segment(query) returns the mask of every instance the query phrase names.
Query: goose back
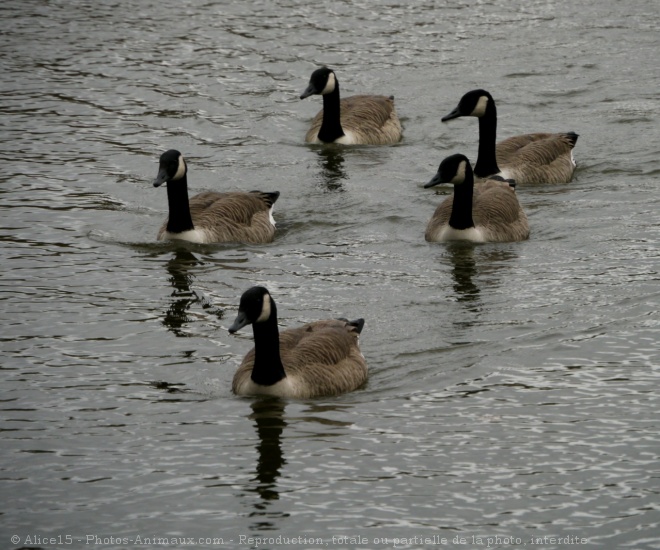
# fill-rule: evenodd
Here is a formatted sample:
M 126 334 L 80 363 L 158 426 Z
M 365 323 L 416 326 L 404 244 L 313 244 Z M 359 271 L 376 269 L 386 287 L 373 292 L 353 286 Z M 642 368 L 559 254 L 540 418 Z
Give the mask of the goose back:
M 461 99 L 457 107 L 442 118 L 443 122 L 459 117 L 470 116 L 479 118 L 479 152 L 474 171 L 475 175 L 482 178 L 496 175 L 515 180 L 517 184 L 550 183 L 567 183 L 571 181 L 576 167 L 573 152 L 578 136 L 575 132 L 555 133 L 533 133 L 514 136 L 496 144 L 497 110 L 493 96 L 485 90 L 477 89 L 466 93 Z
M 466 240 L 474 242 L 509 242 L 525 240 L 529 237 L 529 226 L 527 217 L 520 204 L 513 187 L 506 181 L 486 179 L 474 183 L 472 171 L 466 158 L 461 155 L 453 155 L 465 160 L 467 167 L 465 179 L 455 184 L 455 193 L 447 198 L 437 207 L 426 228 L 425 239 L 430 242 L 441 242 L 455 240 Z M 462 201 L 454 204 L 458 186 L 472 186 L 472 202 L 464 205 Z M 461 214 L 454 209 L 471 208 L 471 212 L 463 212 L 463 218 L 471 219 L 472 223 L 467 227 L 454 227 L 451 222 L 453 214 Z M 427 186 L 431 186 L 440 183 L 452 183 L 452 177 L 445 177 L 441 179 L 436 176 Z M 440 175 L 443 166 L 441 163 Z
M 272 208 L 280 193 L 268 193 L 257 191 L 251 192 L 203 192 L 190 198 L 189 206 L 194 228 L 190 233 L 191 240 L 204 243 L 225 242 L 264 243 L 272 242 L 275 234 L 275 224 L 272 214 Z M 158 240 L 173 239 L 187 240 L 187 232 L 180 234 L 170 234 L 167 229 L 168 219 L 161 226 L 158 235 Z
M 321 320 L 280 332 L 280 353 L 287 377 L 272 386 L 257 385 L 250 379 L 255 359 L 255 348 L 248 352 L 233 379 L 232 390 L 237 395 L 269 394 L 278 396 L 302 399 L 323 396 L 332 396 L 357 389 L 367 381 L 367 367 L 366 362 L 359 348 L 358 338 L 359 332 L 356 326 L 345 320 Z
M 394 98 L 381 95 L 355 95 L 340 100 L 340 123 L 345 135 L 334 142 L 336 143 L 351 144 L 382 145 L 394 144 L 401 140 L 402 128 L 394 103 Z M 305 139 L 309 143 L 323 143 L 317 138 L 323 122 L 324 111 L 322 108 L 313 119 Z
M 204 192 L 190 198 L 188 194 L 187 181 L 187 164 L 179 151 L 172 149 L 160 155 L 159 170 L 153 185 L 158 187 L 167 182 L 168 216 L 157 234 L 158 240 L 181 240 L 200 243 L 238 242 L 251 243 L 267 243 L 273 240 L 275 232 L 275 222 L 272 216 L 273 206 L 279 196 L 279 192 Z
M 542 183 L 566 183 L 571 181 L 576 165 L 573 155 L 573 149 L 577 140 L 577 134 L 571 132 L 567 133 L 536 133 L 514 136 L 499 142 L 496 146 L 496 159 L 503 175 L 523 184 Z
M 394 104 L 394 98 L 381 95 L 355 95 L 341 99 L 340 94 L 339 83 L 333 70 L 324 67 L 314 71 L 311 76 L 308 87 L 301 95 L 301 99 L 314 95 L 321 95 L 323 99 L 323 107 L 314 118 L 305 138 L 307 143 L 323 143 L 385 145 L 397 143 L 402 138 L 402 128 Z
M 255 346 L 244 358 L 233 379 L 232 388 L 237 395 L 270 395 L 288 398 L 305 398 L 335 395 L 356 389 L 367 380 L 366 362 L 359 348 L 359 335 L 364 325 L 363 318 L 352 321 L 341 319 L 315 321 L 280 333 L 277 322 L 277 310 L 275 302 L 267 289 L 261 286 L 255 286 L 244 292 L 241 298 L 237 317 L 229 329 L 231 335 L 250 323 L 253 330 Z

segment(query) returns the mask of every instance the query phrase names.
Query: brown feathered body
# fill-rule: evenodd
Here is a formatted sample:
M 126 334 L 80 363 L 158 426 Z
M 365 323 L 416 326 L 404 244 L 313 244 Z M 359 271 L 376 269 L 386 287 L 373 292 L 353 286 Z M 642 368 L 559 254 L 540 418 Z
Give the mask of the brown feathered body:
M 335 143 L 350 144 L 383 145 L 394 144 L 401 140 L 402 128 L 394 106 L 394 98 L 380 95 L 355 95 L 340 100 L 340 123 L 345 135 L 335 141 Z M 323 115 L 323 108 L 314 118 L 306 135 L 306 143 L 321 143 L 318 138 L 319 131 L 323 122 Z
M 194 229 L 177 233 L 171 233 L 167 231 L 168 219 L 164 223 L 158 233 L 158 240 L 185 240 L 206 243 L 232 242 L 253 243 L 266 243 L 274 241 L 275 227 L 272 216 L 273 194 L 254 191 L 252 192 L 204 192 L 189 198 L 189 207 Z
M 442 118 L 443 122 L 465 116 L 477 117 L 479 121 L 479 147 L 477 160 L 474 169 L 475 176 L 485 178 L 497 175 L 507 179 L 513 179 L 518 184 L 553 183 L 567 183 L 571 181 L 576 167 L 573 151 L 579 135 L 574 132 L 550 133 L 541 132 L 517 135 L 497 143 L 497 110 L 495 101 L 488 91 L 481 89 L 475 89 L 464 94 L 456 108 Z
M 473 172 L 469 161 L 465 155 L 455 154 L 443 160 L 435 177 L 425 185 L 426 189 L 439 184 L 454 183 L 454 193 L 443 201 L 436 209 L 426 228 L 425 239 L 431 242 L 458 241 L 483 242 L 506 242 L 526 240 L 529 235 L 529 226 L 527 218 L 519 202 L 514 188 L 506 181 L 486 179 L 475 182 Z
M 255 348 L 247 353 L 233 379 L 232 390 L 236 395 L 267 395 L 303 399 L 322 396 L 331 396 L 354 390 L 364 384 L 367 379 L 367 367 L 365 359 L 359 348 L 359 331 L 355 326 L 344 320 L 322 320 L 303 325 L 297 328 L 284 330 L 279 333 L 280 353 L 286 376 L 275 384 L 267 386 L 255 384 L 251 377 L 255 359 Z
M 576 142 L 577 135 L 570 133 L 532 133 L 512 137 L 500 142 L 496 146 L 496 157 L 497 163 L 500 168 L 500 175 L 521 184 L 550 183 L 566 183 L 571 181 L 576 166 L 572 152 Z

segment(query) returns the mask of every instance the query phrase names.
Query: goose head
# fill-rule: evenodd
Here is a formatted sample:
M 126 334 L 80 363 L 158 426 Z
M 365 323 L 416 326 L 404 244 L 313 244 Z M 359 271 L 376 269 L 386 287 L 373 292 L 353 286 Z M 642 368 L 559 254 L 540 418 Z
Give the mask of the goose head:
M 275 304 L 268 291 L 265 287 L 255 286 L 243 293 L 240 300 L 238 313 L 234 322 L 228 330 L 231 335 L 249 324 L 254 324 L 266 322 L 270 319 L 272 315 L 276 315 Z
M 335 91 L 337 83 L 334 71 L 326 67 L 324 67 L 314 71 L 310 78 L 309 85 L 301 95 L 299 99 L 304 99 L 312 95 L 324 95 L 329 94 Z
M 436 174 L 424 187 L 429 188 L 441 184 L 462 184 L 466 182 L 472 174 L 472 170 L 468 159 L 465 155 L 459 154 L 454 154 L 444 159 L 441 163 Z
M 159 165 L 159 170 L 156 178 L 153 183 L 154 187 L 158 187 L 166 182 L 173 182 L 181 179 L 187 174 L 187 166 L 181 153 L 176 150 L 172 149 L 165 152 L 160 156 Z
M 441 119 L 444 122 L 458 117 L 467 116 L 481 117 L 485 115 L 488 106 L 493 104 L 494 101 L 490 93 L 482 89 L 477 89 L 466 93 L 461 99 L 455 109 Z

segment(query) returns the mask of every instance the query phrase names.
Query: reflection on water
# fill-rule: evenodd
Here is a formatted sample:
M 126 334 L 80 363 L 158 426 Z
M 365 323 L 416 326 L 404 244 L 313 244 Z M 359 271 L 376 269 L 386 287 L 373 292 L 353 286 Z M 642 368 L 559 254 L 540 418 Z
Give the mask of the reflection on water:
M 474 310 L 479 297 L 480 290 L 474 281 L 477 271 L 477 267 L 475 261 L 475 246 L 469 243 L 448 243 L 447 250 L 452 266 L 453 288 L 457 296 L 457 300 L 474 306 L 470 309 Z
M 329 190 L 337 190 L 342 188 L 343 180 L 347 179 L 347 174 L 343 166 L 344 162 L 344 157 L 341 146 L 328 145 L 319 148 L 317 152 L 321 169 L 320 175 L 325 186 Z
M 276 485 L 282 468 L 286 463 L 282 453 L 281 442 L 282 433 L 287 424 L 283 417 L 284 413 L 285 402 L 279 399 L 264 398 L 253 401 L 251 405 L 253 411 L 249 418 L 255 421 L 255 426 L 259 440 L 257 446 L 257 461 L 254 481 L 256 485 L 249 487 L 249 491 L 259 494 L 260 500 L 254 504 L 254 511 L 248 515 L 258 520 L 251 527 L 256 530 L 266 530 L 275 528 L 275 524 L 268 520 L 270 516 L 268 509 L 269 502 L 280 498 Z M 276 517 L 282 517 L 282 513 L 278 513 Z
M 179 249 L 171 259 L 167 262 L 166 269 L 170 276 L 169 282 L 174 289 L 171 294 L 172 300 L 170 305 L 165 313 L 162 321 L 165 326 L 178 336 L 188 336 L 181 328 L 191 320 L 187 313 L 190 305 L 199 301 L 199 297 L 195 291 L 190 288 L 195 278 L 190 271 L 194 266 L 202 264 L 197 257 L 190 251 L 183 249 Z
M 454 242 L 445 244 L 446 254 L 451 263 L 452 269 L 451 273 L 453 281 L 453 287 L 457 301 L 474 306 L 478 303 L 484 284 L 490 288 L 504 284 L 506 277 L 506 271 L 512 269 L 512 261 L 518 258 L 515 244 L 512 248 L 505 245 L 480 245 L 476 246 L 469 243 Z M 482 283 L 477 283 L 477 279 L 481 279 Z M 468 309 L 474 310 L 474 307 Z
M 166 269 L 170 276 L 169 283 L 174 289 L 171 294 L 171 302 L 164 314 L 162 323 L 176 335 L 185 337 L 190 336 L 182 329 L 193 320 L 189 312 L 191 305 L 199 304 L 210 313 L 222 318 L 225 312 L 221 309 L 214 307 L 209 300 L 201 291 L 191 288 L 195 280 L 194 267 L 203 266 L 207 263 L 201 260 L 191 251 L 185 248 L 178 248 L 171 259 L 166 263 Z
M 279 479 L 287 463 L 282 446 L 283 441 L 287 435 L 289 441 L 299 439 L 301 430 L 306 434 L 303 440 L 316 439 L 324 450 L 323 455 L 331 456 L 333 451 L 327 445 L 327 438 L 331 436 L 343 439 L 347 436 L 346 428 L 353 426 L 353 422 L 344 420 L 342 416 L 354 407 L 337 404 L 328 404 L 306 403 L 303 409 L 298 408 L 298 414 L 284 418 L 287 402 L 280 399 L 267 397 L 255 399 L 251 404 L 252 412 L 248 418 L 253 421 L 258 439 L 256 444 L 257 458 L 253 476 L 246 485 L 245 492 L 259 497 L 249 502 L 249 517 L 253 519 L 250 529 L 257 531 L 274 530 L 281 527 L 281 519 L 289 517 L 288 508 L 276 503 L 280 498 Z M 328 470 L 332 467 L 317 462 L 314 466 Z M 302 458 L 298 455 L 293 458 L 293 468 L 297 469 L 297 462 Z M 285 429 L 291 430 L 292 425 L 298 426 L 293 433 L 286 433 Z

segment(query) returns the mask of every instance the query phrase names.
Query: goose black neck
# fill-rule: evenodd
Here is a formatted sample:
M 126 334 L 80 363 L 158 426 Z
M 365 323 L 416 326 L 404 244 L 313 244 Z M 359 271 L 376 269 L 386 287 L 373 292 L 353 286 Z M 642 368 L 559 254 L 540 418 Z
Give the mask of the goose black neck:
M 335 82 L 334 90 L 330 93 L 323 95 L 323 119 L 321 127 L 318 134 L 318 139 L 326 143 L 330 143 L 345 135 L 340 122 L 340 100 L 339 83 Z
M 492 99 L 488 101 L 484 115 L 479 118 L 479 139 L 478 156 L 474 171 L 477 176 L 484 178 L 496 174 L 500 172 L 496 158 L 496 142 L 497 114 L 494 101 Z
M 277 324 L 277 318 L 274 302 L 271 302 L 271 315 L 266 321 L 253 323 L 253 331 L 255 342 L 255 359 L 251 375 L 251 379 L 257 384 L 269 386 L 274 384 L 286 377 L 280 354 L 279 332 Z
M 192 218 L 190 213 L 189 202 L 187 187 L 187 176 L 186 175 L 175 181 L 167 181 L 167 188 L 169 215 L 167 226 L 167 231 L 173 233 L 180 233 L 185 231 L 194 229 Z
M 454 192 L 452 210 L 449 221 L 449 225 L 453 228 L 458 230 L 462 230 L 474 227 L 474 223 L 472 215 L 473 189 L 473 176 L 471 171 L 466 174 L 464 183 L 454 185 Z

